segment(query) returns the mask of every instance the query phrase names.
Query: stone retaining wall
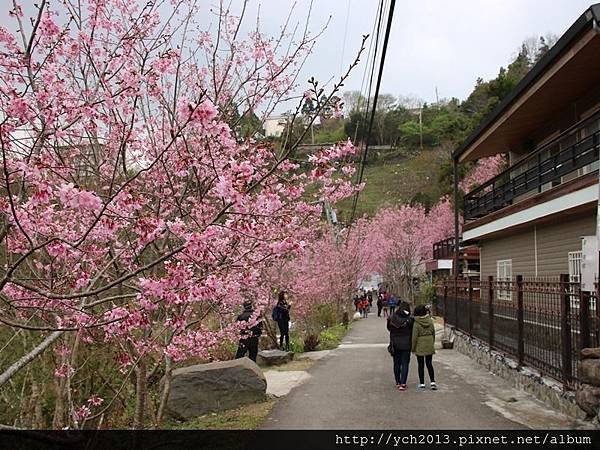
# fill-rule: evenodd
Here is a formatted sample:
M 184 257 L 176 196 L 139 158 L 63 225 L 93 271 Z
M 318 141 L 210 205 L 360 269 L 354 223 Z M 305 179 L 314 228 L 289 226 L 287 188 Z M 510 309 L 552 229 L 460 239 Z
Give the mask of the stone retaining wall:
M 461 353 L 469 357 L 496 375 L 510 382 L 514 387 L 531 394 L 551 407 L 573 418 L 580 419 L 585 419 L 586 415 L 575 403 L 575 391 L 563 391 L 562 384 L 554 380 L 540 375 L 538 371 L 529 367 L 524 367 L 519 370 L 517 362 L 501 353 L 490 349 L 486 344 L 459 331 L 455 330 L 454 348 Z

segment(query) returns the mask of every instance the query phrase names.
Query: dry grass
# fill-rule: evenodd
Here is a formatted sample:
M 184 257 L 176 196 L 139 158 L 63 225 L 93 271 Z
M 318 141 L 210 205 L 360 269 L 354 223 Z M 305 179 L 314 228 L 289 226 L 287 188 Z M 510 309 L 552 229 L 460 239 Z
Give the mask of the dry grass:
M 201 430 L 252 430 L 257 428 L 271 411 L 277 400 L 275 399 L 269 399 L 265 401 L 244 406 L 238 408 L 217 413 L 210 413 L 182 423 L 172 423 L 167 428 L 182 430 L 190 429 Z

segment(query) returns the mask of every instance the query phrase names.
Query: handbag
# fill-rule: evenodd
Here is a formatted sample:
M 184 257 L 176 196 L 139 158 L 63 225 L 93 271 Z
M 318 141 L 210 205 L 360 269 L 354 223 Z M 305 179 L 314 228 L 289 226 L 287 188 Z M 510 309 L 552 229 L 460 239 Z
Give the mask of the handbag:
M 387 349 L 391 356 L 394 356 L 394 349 L 392 341 L 390 339 L 390 342 L 387 348 Z

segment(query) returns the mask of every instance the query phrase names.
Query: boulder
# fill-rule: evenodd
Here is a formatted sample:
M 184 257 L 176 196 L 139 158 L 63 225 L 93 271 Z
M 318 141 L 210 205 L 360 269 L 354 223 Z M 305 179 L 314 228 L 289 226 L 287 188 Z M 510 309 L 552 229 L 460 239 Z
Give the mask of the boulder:
M 187 419 L 203 415 L 208 413 L 221 411 L 265 400 L 267 383 L 262 371 L 254 362 L 247 358 L 243 358 L 235 360 L 196 365 L 173 370 L 167 409 L 170 415 L 180 419 Z
M 578 374 L 580 379 L 582 383 L 589 384 L 596 386 L 600 386 L 600 359 L 585 359 L 579 363 L 579 367 Z
M 262 365 L 272 366 L 273 365 L 280 365 L 289 362 L 293 359 L 293 353 L 280 350 L 263 350 L 258 353 L 257 362 Z
M 600 348 L 585 348 L 581 350 L 581 358 L 584 359 L 600 359 Z
M 590 418 L 596 416 L 600 411 L 600 388 L 585 384 L 583 384 L 576 393 L 575 399 L 577 404 Z

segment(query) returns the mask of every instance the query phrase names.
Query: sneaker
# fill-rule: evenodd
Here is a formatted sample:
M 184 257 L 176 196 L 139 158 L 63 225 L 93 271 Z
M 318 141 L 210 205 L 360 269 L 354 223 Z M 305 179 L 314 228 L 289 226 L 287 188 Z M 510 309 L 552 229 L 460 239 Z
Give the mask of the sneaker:
M 425 384 L 418 384 L 417 387 L 417 391 L 424 391 L 426 387 L 425 388 Z
M 430 385 L 431 390 L 435 390 L 433 391 L 437 390 L 437 386 L 435 382 L 431 382 Z
M 406 391 L 407 387 L 405 384 L 400 384 L 398 387 L 399 391 Z

